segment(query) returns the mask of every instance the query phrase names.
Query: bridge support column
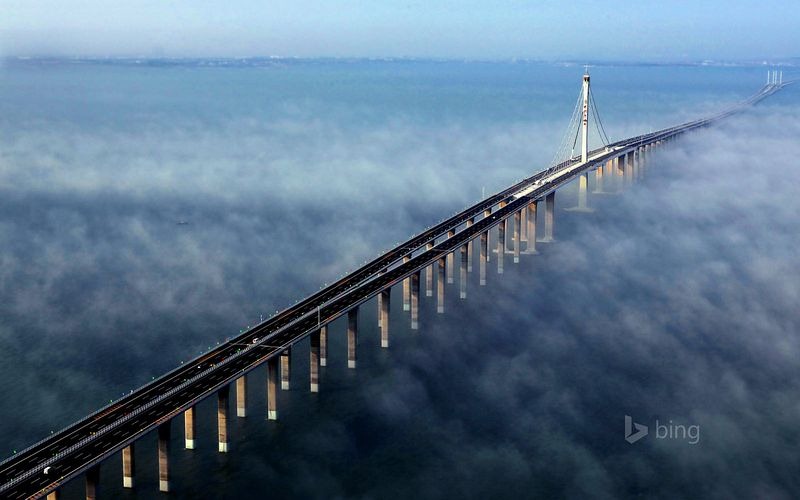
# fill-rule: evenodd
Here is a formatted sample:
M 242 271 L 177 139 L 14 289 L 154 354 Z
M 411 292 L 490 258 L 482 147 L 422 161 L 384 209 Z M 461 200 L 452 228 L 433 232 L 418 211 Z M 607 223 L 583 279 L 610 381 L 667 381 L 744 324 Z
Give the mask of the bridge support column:
M 426 272 L 426 297 L 433 297 L 433 282 L 434 268 L 433 263 L 427 267 Z M 432 242 L 426 245 L 427 250 L 431 250 L 434 246 Z
M 579 176 L 578 181 L 578 199 L 577 206 L 566 209 L 570 211 L 585 212 L 592 212 L 593 210 L 588 207 L 587 202 L 588 180 L 588 173 L 584 173 Z
M 437 292 L 437 313 L 443 313 L 444 311 L 445 278 L 446 270 L 446 258 L 441 256 L 438 260 L 438 269 Z
M 537 201 L 531 201 L 527 207 L 527 230 L 528 236 L 525 253 L 528 254 L 534 254 L 538 253 L 536 249 L 537 207 Z
M 619 159 L 621 160 L 619 161 L 624 162 L 624 184 L 626 188 L 631 185 L 635 179 L 635 174 L 637 167 L 631 156 L 625 155 Z
M 60 496 L 60 490 L 57 489 L 47 494 L 46 500 L 59 500 Z
M 217 391 L 217 398 L 218 442 L 218 451 L 221 453 L 228 453 L 228 426 L 229 404 L 229 395 L 230 389 L 229 385 L 226 385 Z
M 616 176 L 618 180 L 618 187 L 623 179 L 624 173 L 624 157 L 618 157 L 614 159 L 616 168 L 615 169 Z
M 506 246 L 506 227 L 507 219 L 503 219 L 498 226 L 497 260 L 497 274 L 503 274 L 504 270 L 504 257 Z
M 409 278 L 405 278 L 402 283 L 403 283 L 403 311 L 410 311 L 410 282 Z M 404 256 L 403 263 L 407 263 L 410 259 L 410 256 Z
M 513 250 L 514 254 L 514 263 L 519 263 L 520 256 L 521 236 L 521 228 L 522 210 L 514 212 L 514 237 L 515 237 Z
M 379 329 L 382 325 L 382 317 L 381 313 L 382 307 L 382 301 L 383 299 L 382 294 L 379 293 L 377 296 L 377 321 Z
M 185 449 L 195 449 L 195 408 L 191 407 L 184 412 L 185 440 Z
M 474 238 L 471 238 L 467 244 L 467 272 L 470 273 L 472 272 L 472 257 L 474 254 Z M 466 227 L 468 228 L 474 225 L 474 218 L 469 218 L 466 223 Z
M 469 243 L 466 243 L 460 247 L 460 299 L 466 299 L 467 275 L 468 253 L 468 247 Z
M 603 194 L 603 172 L 604 168 L 607 162 L 595 168 L 595 188 L 593 192 L 599 194 Z
M 490 234 L 487 230 L 487 251 L 485 261 L 489 263 L 490 257 L 490 252 L 488 252 L 488 249 L 492 247 L 491 246 L 489 238 Z M 484 218 L 486 219 L 490 217 L 491 217 L 491 209 L 488 209 L 484 211 Z
M 545 196 L 544 238 L 539 241 L 546 242 L 552 242 L 554 238 L 553 236 L 554 232 L 554 222 L 555 200 L 555 191 L 554 191 Z
M 237 417 L 246 418 L 247 384 L 246 374 L 242 374 L 236 381 L 236 390 L 237 412 Z
M 411 329 L 416 331 L 419 327 L 419 300 L 420 284 L 421 274 L 419 270 L 411 275 Z
M 640 177 L 641 177 L 644 170 L 643 168 L 644 166 L 644 162 L 640 162 L 633 170 L 632 175 L 634 181 L 638 181 Z M 646 149 L 649 150 L 649 147 Z
M 280 357 L 281 373 L 281 390 L 290 390 L 291 361 L 291 347 L 288 347 L 282 352 Z
M 391 289 L 387 289 L 380 292 L 379 296 L 381 299 L 380 318 L 381 316 L 381 348 L 388 348 L 389 344 L 390 326 L 389 321 Z M 411 299 L 412 311 L 412 324 L 413 322 L 413 317 L 414 313 L 413 309 L 414 303 L 414 286 L 412 281 Z M 419 284 L 417 282 L 417 297 L 419 293 L 418 288 Z
M 310 392 L 315 393 L 319 391 L 320 352 L 320 336 L 321 330 L 316 331 L 311 333 L 310 338 L 309 364 L 310 370 Z M 385 318 L 382 320 L 384 325 L 388 324 Z
M 448 284 L 454 284 L 454 252 L 447 253 L 447 273 L 446 275 Z M 455 235 L 455 230 L 449 230 L 447 235 L 449 240 L 451 238 Z
M 358 317 L 358 307 L 348 310 L 347 340 L 348 348 L 348 368 L 352 369 L 356 368 L 357 354 Z
M 97 496 L 97 492 L 99 483 L 100 469 L 100 464 L 96 464 L 85 471 L 85 484 L 86 500 L 96 500 Z
M 527 242 L 527 209 L 521 209 L 521 217 L 520 240 L 522 242 Z
M 132 443 L 123 449 L 122 452 L 123 478 L 123 488 L 134 488 L 135 460 L 134 453 L 135 447 L 134 443 Z
M 164 492 L 169 492 L 169 454 L 171 434 L 171 419 L 159 425 L 157 429 L 158 437 L 158 453 L 159 475 L 159 491 Z
M 488 256 L 488 231 L 483 231 L 480 236 L 480 246 L 479 265 L 479 269 L 480 285 L 485 287 L 486 283 L 486 271 Z
M 327 325 L 320 326 L 320 366 L 324 368 L 327 364 Z
M 267 410 L 268 408 L 267 416 L 269 420 L 277 420 L 278 416 L 277 403 L 278 368 L 278 357 L 273 357 L 267 360 Z

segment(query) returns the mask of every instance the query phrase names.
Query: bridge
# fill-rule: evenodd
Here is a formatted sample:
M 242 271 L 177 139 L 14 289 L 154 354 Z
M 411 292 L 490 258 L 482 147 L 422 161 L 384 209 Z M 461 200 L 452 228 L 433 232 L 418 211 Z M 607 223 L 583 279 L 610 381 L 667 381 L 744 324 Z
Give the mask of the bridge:
M 537 173 L 461 211 L 372 260 L 346 276 L 226 342 L 12 456 L 0 463 L 0 496 L 4 498 L 58 498 L 61 485 L 84 473 L 87 499 L 96 498 L 101 462 L 113 454 L 122 453 L 123 488 L 135 487 L 134 445 L 144 435 L 156 430 L 160 491 L 170 491 L 170 442 L 174 419 L 183 420 L 185 449 L 195 449 L 195 404 L 209 397 L 217 397 L 218 452 L 227 454 L 231 385 L 235 385 L 235 404 L 238 418 L 247 416 L 246 386 L 248 372 L 267 366 L 266 417 L 270 420 L 278 419 L 277 388 L 289 389 L 291 376 L 291 351 L 294 345 L 309 337 L 310 392 L 320 391 L 320 367 L 327 365 L 328 324 L 347 314 L 347 367 L 356 369 L 359 309 L 377 296 L 381 347 L 389 348 L 391 291 L 394 286 L 402 287 L 402 309 L 410 313 L 410 328 L 417 329 L 422 276 L 425 272 L 425 294 L 436 297 L 437 313 L 444 313 L 445 282 L 454 283 L 456 259 L 459 267 L 459 296 L 466 299 L 467 273 L 471 273 L 475 247 L 479 253 L 480 285 L 486 285 L 486 271 L 491 258 L 496 260 L 498 273 L 502 273 L 507 252 L 517 263 L 522 253 L 535 254 L 537 242 L 554 241 L 555 191 L 578 179 L 578 196 L 575 210 L 586 211 L 589 175 L 593 172 L 596 190 L 602 192 L 606 187 L 617 190 L 640 179 L 651 155 L 689 131 L 708 126 L 757 103 L 791 83 L 770 72 L 766 85 L 746 100 L 712 116 L 588 149 L 588 125 L 591 100 L 589 75 L 585 73 L 576 117 L 582 140 L 580 153 Z M 539 217 L 539 203 L 544 201 L 544 213 Z M 542 223 L 542 238 L 537 237 L 540 218 Z

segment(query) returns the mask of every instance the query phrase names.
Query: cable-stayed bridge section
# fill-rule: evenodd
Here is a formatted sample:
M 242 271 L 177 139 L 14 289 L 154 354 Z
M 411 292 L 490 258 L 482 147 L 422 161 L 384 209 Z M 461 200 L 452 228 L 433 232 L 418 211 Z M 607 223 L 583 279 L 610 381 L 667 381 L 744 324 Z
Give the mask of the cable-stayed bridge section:
M 460 273 L 459 297 L 466 298 L 467 273 L 472 272 L 473 252 L 478 249 L 480 284 L 485 286 L 487 265 L 493 257 L 501 274 L 507 252 L 518 263 L 521 253 L 535 254 L 537 242 L 553 242 L 555 219 L 555 192 L 578 178 L 577 211 L 587 211 L 588 174 L 594 172 L 596 189 L 618 191 L 642 177 L 650 154 L 689 131 L 712 124 L 762 100 L 792 82 L 779 82 L 776 76 L 750 98 L 715 115 L 654 132 L 620 140 L 589 151 L 588 120 L 593 107 L 588 73 L 582 81 L 580 120 L 574 120 L 582 137 L 580 154 L 569 157 L 461 211 L 390 250 L 332 284 L 226 342 L 0 463 L 0 496 L 4 498 L 58 497 L 60 485 L 84 473 L 87 499 L 96 497 L 101 462 L 116 452 L 122 454 L 124 488 L 135 487 L 134 443 L 154 429 L 158 436 L 159 490 L 170 491 L 170 441 L 174 419 L 183 420 L 185 449 L 195 449 L 195 404 L 216 395 L 218 452 L 229 452 L 228 429 L 230 422 L 230 385 L 235 385 L 236 418 L 247 416 L 246 386 L 248 372 L 266 365 L 266 417 L 270 420 L 278 419 L 277 390 L 290 388 L 292 346 L 309 337 L 310 391 L 320 390 L 320 367 L 327 364 L 328 323 L 347 315 L 347 358 L 350 369 L 357 366 L 358 324 L 359 307 L 377 296 L 381 347 L 389 348 L 391 288 L 402 285 L 403 310 L 410 312 L 411 329 L 417 329 L 422 278 L 425 272 L 425 295 L 436 295 L 437 311 L 443 314 L 446 283 L 454 283 L 456 265 Z M 541 200 L 544 204 L 543 214 L 538 214 Z

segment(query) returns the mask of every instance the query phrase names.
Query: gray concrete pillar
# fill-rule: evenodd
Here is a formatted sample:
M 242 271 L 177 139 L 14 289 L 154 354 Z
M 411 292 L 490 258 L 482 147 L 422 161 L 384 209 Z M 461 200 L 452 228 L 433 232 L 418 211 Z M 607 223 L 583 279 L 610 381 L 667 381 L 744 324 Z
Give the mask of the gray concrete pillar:
M 514 236 L 515 236 L 513 253 L 514 251 L 514 263 L 519 263 L 520 254 L 521 238 L 521 229 L 522 209 L 514 212 Z
M 291 362 L 291 347 L 287 347 L 281 354 L 280 358 L 281 378 L 281 390 L 290 390 Z
M 246 416 L 247 388 L 247 383 L 246 374 L 242 374 L 236 381 L 236 394 L 237 416 L 242 418 Z
M 403 311 L 410 311 L 410 282 L 409 278 L 404 278 L 402 284 L 403 282 Z M 409 262 L 411 256 L 405 256 L 403 259 L 403 263 Z
M 531 201 L 527 207 L 527 213 L 528 237 L 525 254 L 534 254 L 538 253 L 536 249 L 537 209 L 537 201 Z
M 450 284 L 454 283 L 454 254 L 455 253 L 451 252 L 447 254 L 447 283 Z M 455 235 L 455 230 L 449 230 L 447 234 L 449 240 L 451 238 Z
M 377 296 L 377 321 L 379 330 L 382 324 L 382 317 L 381 313 L 382 307 L 382 295 L 379 293 Z
M 196 421 L 195 410 L 193 406 L 184 412 L 185 440 L 185 449 L 195 449 L 195 425 Z
M 438 260 L 438 269 L 437 292 L 437 313 L 444 313 L 444 302 L 445 286 L 446 264 L 446 258 L 441 256 Z
M 618 180 L 619 181 L 623 180 L 624 170 L 624 161 L 623 157 L 618 157 L 616 158 L 615 159 L 615 164 L 616 166 L 615 173 Z M 620 183 L 621 182 L 618 182 L 618 187 Z
M 431 297 L 433 296 L 433 277 L 434 273 L 433 264 L 427 266 L 426 273 L 426 296 Z M 431 250 L 434 246 L 432 242 L 426 245 L 427 250 Z
M 474 254 L 474 238 L 471 238 L 467 245 L 467 272 L 470 273 L 472 272 L 472 257 Z M 469 218 L 466 223 L 466 227 L 468 228 L 474 225 L 474 218 Z
M 217 391 L 217 398 L 218 442 L 218 450 L 220 453 L 224 453 L 228 452 L 228 427 L 229 405 L 229 395 L 230 389 L 229 385 L 225 385 Z
M 157 429 L 158 437 L 158 458 L 159 480 L 159 491 L 164 492 L 169 492 L 169 454 L 171 434 L 171 419 L 159 425 Z
M 506 246 L 506 219 L 503 219 L 498 225 L 497 259 L 497 274 L 503 274 L 504 270 L 504 257 Z
M 483 231 L 480 236 L 480 244 L 479 267 L 479 276 L 480 280 L 479 282 L 481 286 L 486 286 L 486 272 L 488 256 L 488 231 Z
M 467 275 L 468 251 L 468 243 L 465 244 L 460 247 L 460 299 L 466 299 Z
M 278 417 L 277 402 L 278 370 L 279 358 L 275 356 L 267 360 L 267 416 L 269 420 L 277 420 Z
M 545 206 L 544 229 L 544 238 L 540 241 L 545 242 L 552 242 L 554 239 L 554 223 L 555 201 L 555 191 L 554 191 L 545 196 Z
M 520 242 L 527 242 L 527 210 L 522 208 L 521 213 L 521 221 Z
M 358 317 L 358 306 L 348 311 L 347 335 L 348 353 L 348 368 L 352 369 L 356 368 L 357 355 Z
M 588 190 L 588 171 L 579 175 L 578 182 L 578 201 L 577 205 L 573 210 L 577 211 L 586 212 L 591 211 L 588 207 L 588 198 L 587 194 Z
M 123 478 L 123 488 L 134 488 L 135 462 L 134 452 L 136 444 L 132 443 L 123 449 L 122 452 Z
M 484 217 L 485 219 L 491 217 L 491 209 L 488 209 L 484 211 Z M 487 249 L 492 247 L 489 238 L 490 238 L 490 234 L 491 233 L 487 232 Z M 487 252 L 485 261 L 488 262 L 490 261 L 490 256 L 491 256 L 490 252 Z
M 381 307 L 380 311 L 381 321 L 381 348 L 388 348 L 389 344 L 390 326 L 389 322 L 391 289 L 387 289 L 380 292 L 379 296 L 381 299 Z M 412 281 L 411 299 L 412 311 L 412 324 L 413 322 L 413 317 L 414 313 L 413 309 L 414 303 L 414 286 Z M 417 282 L 417 296 L 419 292 L 418 288 L 419 284 Z
M 603 194 L 603 172 L 604 168 L 607 162 L 595 168 L 595 186 L 594 193 Z
M 320 326 L 320 366 L 324 368 L 327 364 L 327 325 Z
M 96 500 L 98 491 L 99 480 L 100 470 L 100 464 L 96 464 L 85 471 L 85 484 L 86 500 Z
M 418 323 L 419 321 L 419 302 L 420 282 L 421 274 L 419 270 L 411 275 L 411 329 L 416 331 L 419 327 Z
M 310 392 L 315 393 L 319 391 L 320 352 L 320 330 L 317 330 L 311 333 L 310 338 L 309 364 L 310 370 Z M 384 319 L 384 325 L 389 323 Z

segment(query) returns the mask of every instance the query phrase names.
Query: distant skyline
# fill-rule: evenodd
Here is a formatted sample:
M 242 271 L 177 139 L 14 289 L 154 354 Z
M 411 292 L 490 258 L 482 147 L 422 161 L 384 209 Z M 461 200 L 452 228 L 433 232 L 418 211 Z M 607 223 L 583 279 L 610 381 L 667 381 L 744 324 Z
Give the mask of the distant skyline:
M 688 1 L 596 2 L 581 0 L 566 3 L 548 0 L 540 2 L 501 0 L 492 2 L 464 1 L 419 2 L 386 0 L 379 3 L 349 0 L 340 2 L 274 0 L 268 3 L 245 0 L 231 0 L 227 2 L 143 0 L 111 5 L 97 0 L 44 0 L 33 3 L 25 0 L 4 0 L 0 9 L 0 56 L 246 57 L 251 56 L 318 57 L 415 57 L 501 59 L 673 61 L 782 59 L 800 55 L 800 18 L 795 13 L 796 5 L 786 0 L 740 1 L 733 3 L 714 0 L 697 3 Z

